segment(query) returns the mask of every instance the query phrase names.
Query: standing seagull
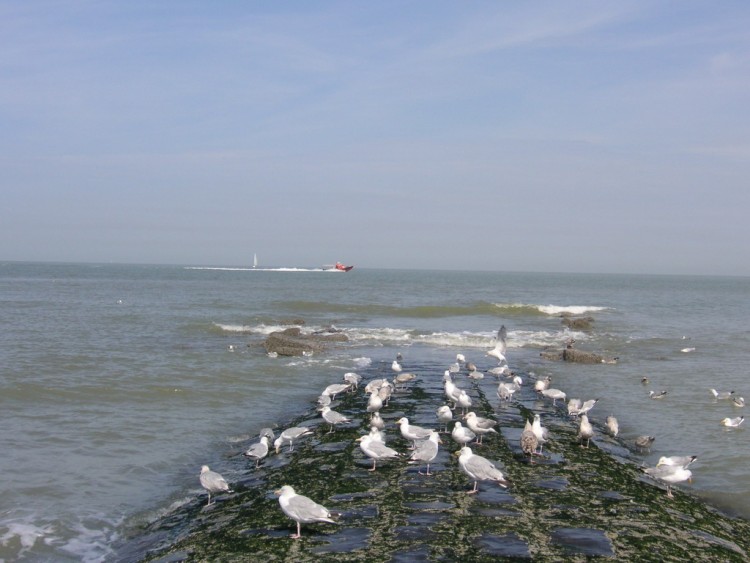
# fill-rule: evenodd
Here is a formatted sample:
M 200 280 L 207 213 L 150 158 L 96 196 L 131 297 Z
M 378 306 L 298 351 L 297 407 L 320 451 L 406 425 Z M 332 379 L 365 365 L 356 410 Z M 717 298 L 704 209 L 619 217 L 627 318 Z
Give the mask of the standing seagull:
M 507 343 L 507 329 L 503 324 L 497 334 L 494 348 L 485 353 L 487 355 L 496 358 L 500 364 L 507 363 L 506 355 Z
M 649 475 L 666 483 L 667 487 L 667 496 L 673 499 L 673 495 L 671 491 L 671 485 L 680 482 L 687 480 L 690 481 L 693 473 L 689 470 L 682 466 L 674 466 L 664 465 L 645 469 L 644 472 Z
M 618 420 L 613 416 L 611 415 L 606 418 L 606 425 L 612 436 L 616 437 L 619 432 L 619 425 Z
M 422 427 L 409 424 L 408 418 L 402 416 L 395 424 L 399 424 L 401 433 L 404 438 L 412 442 L 412 449 L 415 449 L 417 441 L 426 439 L 430 436 L 431 430 Z
M 467 427 L 463 427 L 460 421 L 457 421 L 454 426 L 451 433 L 452 439 L 462 446 L 466 446 L 470 442 L 476 438 L 476 434 Z
M 482 438 L 484 434 L 493 433 L 498 433 L 493 427 L 498 423 L 494 420 L 478 416 L 473 411 L 466 414 L 464 418 L 470 430 L 477 435 L 477 444 L 482 445 Z
M 539 414 L 535 414 L 531 428 L 538 441 L 539 451 L 540 455 L 542 453 L 543 445 L 548 439 L 549 432 L 547 428 L 542 426 Z
M 230 492 L 234 492 L 231 491 L 227 482 L 222 475 L 209 469 L 209 466 L 203 465 L 201 469 L 200 480 L 202 487 L 208 491 L 208 499 L 207 506 L 212 504 L 211 499 L 211 493 Z
M 297 494 L 291 486 L 285 485 L 274 492 L 279 496 L 279 503 L 283 512 L 289 517 L 295 521 L 297 525 L 297 533 L 290 537 L 296 539 L 301 538 L 301 523 L 325 522 L 335 524 L 330 511 L 321 505 L 302 495 Z
M 324 406 L 321 410 L 321 414 L 324 420 L 329 423 L 331 427 L 328 433 L 333 433 L 336 424 L 343 424 L 352 421 L 347 417 L 336 411 L 331 410 L 329 406 Z
M 258 443 L 252 445 L 244 452 L 243 456 L 256 460 L 256 468 L 258 468 L 260 461 L 268 455 L 269 449 L 269 440 L 268 436 L 263 435 Z
M 586 440 L 586 448 L 588 448 L 590 444 L 590 440 L 594 434 L 593 427 L 590 423 L 586 414 L 582 414 L 580 420 L 580 424 L 579 429 L 578 438 L 581 443 L 581 447 L 584 439 Z
M 360 449 L 369 457 L 373 460 L 373 467 L 367 471 L 375 471 L 376 467 L 376 462 L 380 460 L 397 459 L 401 454 L 395 450 L 386 446 L 384 443 L 377 440 L 373 440 L 370 435 L 365 435 L 356 440 L 360 443 Z
M 445 432 L 447 432 L 447 428 L 449 423 L 453 420 L 453 413 L 448 405 L 443 405 L 437 409 L 436 414 L 439 422 L 445 426 Z
M 636 447 L 639 451 L 648 450 L 650 453 L 650 448 L 656 438 L 652 436 L 644 435 L 636 438 L 634 442 Z
M 289 443 L 289 452 L 293 451 L 294 445 L 294 440 L 312 434 L 312 430 L 308 427 L 292 427 L 284 430 L 274 442 L 275 451 L 278 455 L 284 443 Z
M 505 478 L 503 473 L 489 460 L 481 456 L 474 455 L 470 447 L 464 446 L 459 452 L 459 465 L 462 471 L 474 481 L 474 488 L 468 492 L 472 494 L 478 493 L 478 481 L 494 481 L 504 488 L 508 487 L 509 483 Z
M 533 456 L 535 455 L 538 444 L 538 439 L 532 428 L 531 423 L 527 420 L 523 431 L 520 438 L 520 444 L 523 453 L 529 455 L 530 463 L 533 463 Z
M 425 462 L 427 465 L 426 472 L 423 473 L 419 471 L 420 474 L 427 475 L 432 475 L 429 471 L 430 463 L 436 458 L 438 451 L 438 444 L 442 442 L 437 432 L 433 430 L 427 439 L 420 442 L 410 457 L 410 463 Z

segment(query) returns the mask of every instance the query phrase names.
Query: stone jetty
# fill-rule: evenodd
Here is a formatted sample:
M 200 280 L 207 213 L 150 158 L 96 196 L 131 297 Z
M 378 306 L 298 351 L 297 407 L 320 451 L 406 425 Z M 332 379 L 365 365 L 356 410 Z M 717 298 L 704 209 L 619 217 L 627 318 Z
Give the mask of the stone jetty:
M 518 560 L 549 561 L 584 561 L 597 558 L 618 561 L 747 561 L 750 550 L 750 523 L 719 512 L 691 494 L 689 485 L 676 485 L 673 499 L 666 497 L 666 487 L 642 473 L 637 455 L 598 427 L 588 450 L 577 442 L 578 423 L 567 415 L 565 405 L 537 396 L 529 379 L 510 401 L 502 403 L 495 393 L 499 380 L 489 375 L 478 381 L 469 380 L 465 372 L 455 374 L 455 382 L 470 394 L 474 413 L 498 420 L 500 433 L 485 435 L 481 446 L 472 446 L 474 452 L 498 463 L 512 484 L 506 490 L 493 483 L 479 483 L 479 494 L 467 494 L 473 484 L 459 469 L 455 453 L 459 448 L 448 434 L 440 434 L 443 442 L 427 476 L 419 473 L 420 466 L 407 464 L 410 443 L 401 437 L 396 421 L 404 415 L 412 424 L 439 429 L 435 411 L 445 403 L 442 382 L 444 365 L 408 366 L 418 376 L 380 412 L 386 423 L 387 445 L 405 454 L 404 459 L 379 463 L 375 472 L 354 440 L 369 431 L 364 383 L 379 377 L 393 378 L 389 363 L 381 362 L 358 372 L 364 379 L 357 392 L 338 396 L 332 407 L 353 420 L 331 432 L 314 407 L 283 426 L 308 425 L 316 431 L 296 444 L 293 452 L 271 453 L 258 467 L 231 451 L 222 470 L 235 492 L 218 496 L 214 505 L 206 506 L 205 494 L 141 530 L 135 537 L 126 538 L 118 550 L 118 562 L 236 561 L 355 562 L 479 561 Z M 283 514 L 273 491 L 286 484 L 338 514 L 337 524 L 302 524 L 302 539 L 290 539 L 297 525 Z M 543 455 L 532 462 L 521 451 L 519 440 L 525 421 L 538 413 L 551 434 Z

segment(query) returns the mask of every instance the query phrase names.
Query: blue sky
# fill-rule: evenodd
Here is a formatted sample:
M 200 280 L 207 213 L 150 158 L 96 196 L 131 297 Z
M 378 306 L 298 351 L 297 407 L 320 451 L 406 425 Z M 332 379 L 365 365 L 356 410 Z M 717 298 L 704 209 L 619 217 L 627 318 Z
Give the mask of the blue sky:
M 445 2 L 77 1 L 0 1 L 0 260 L 18 260 L 248 265 L 256 252 L 263 266 L 314 266 L 339 260 L 362 267 L 750 275 L 747 253 L 750 229 L 750 4 L 743 2 Z

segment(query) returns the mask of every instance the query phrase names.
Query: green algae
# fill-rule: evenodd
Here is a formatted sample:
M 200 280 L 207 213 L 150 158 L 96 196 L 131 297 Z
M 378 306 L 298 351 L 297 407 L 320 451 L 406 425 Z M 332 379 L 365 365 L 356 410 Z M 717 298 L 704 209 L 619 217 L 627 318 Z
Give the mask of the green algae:
M 332 434 L 322 421 L 314 436 L 295 444 L 295 452 L 284 451 L 255 469 L 254 464 L 241 461 L 245 478 L 232 485 L 236 493 L 219 498 L 218 503 L 206 508 L 204 497 L 145 528 L 123 548 L 121 561 L 324 561 L 363 562 L 528 559 L 543 561 L 606 559 L 626 561 L 747 560 L 749 522 L 724 515 L 691 495 L 676 488 L 673 499 L 667 499 L 664 487 L 648 479 L 634 463 L 621 455 L 622 445 L 600 434 L 587 449 L 577 442 L 577 425 L 546 402 L 540 402 L 530 389 L 523 389 L 511 404 L 499 406 L 494 394 L 496 382 L 491 379 L 471 388 L 475 412 L 498 419 L 502 432 L 484 437 L 485 446 L 474 446 L 475 452 L 499 463 L 512 483 L 507 491 L 492 483 L 481 483 L 478 495 L 466 494 L 473 484 L 460 472 L 454 452 L 458 447 L 445 433 L 440 454 L 431 466 L 432 476 L 419 475 L 417 466 L 401 460 L 379 463 L 375 472 L 354 441 L 367 431 L 363 394 L 343 396 L 335 409 L 353 418 L 352 425 L 338 427 Z M 406 415 L 412 423 L 436 428 L 435 409 L 444 402 L 438 366 L 427 366 L 409 391 L 397 394 L 381 413 L 388 424 L 388 445 L 406 453 L 409 443 L 399 436 L 395 421 Z M 338 514 L 338 524 L 302 525 L 302 539 L 289 539 L 296 525 L 281 512 L 273 491 L 286 483 Z M 543 457 L 531 464 L 521 451 L 518 440 L 525 419 L 539 412 L 552 433 Z M 310 411 L 288 425 L 297 425 L 318 416 Z

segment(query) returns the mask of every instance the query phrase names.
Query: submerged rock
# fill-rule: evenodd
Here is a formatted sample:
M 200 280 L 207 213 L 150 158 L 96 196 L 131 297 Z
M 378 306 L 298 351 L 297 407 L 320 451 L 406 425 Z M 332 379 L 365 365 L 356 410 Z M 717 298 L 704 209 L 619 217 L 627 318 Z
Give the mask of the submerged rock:
M 329 345 L 348 341 L 348 337 L 344 333 L 339 331 L 335 332 L 323 331 L 325 332 L 303 333 L 300 327 L 291 327 L 281 331 L 277 331 L 269 334 L 263 344 L 267 353 L 275 353 L 282 356 L 300 356 L 311 353 L 315 353 L 323 351 Z

